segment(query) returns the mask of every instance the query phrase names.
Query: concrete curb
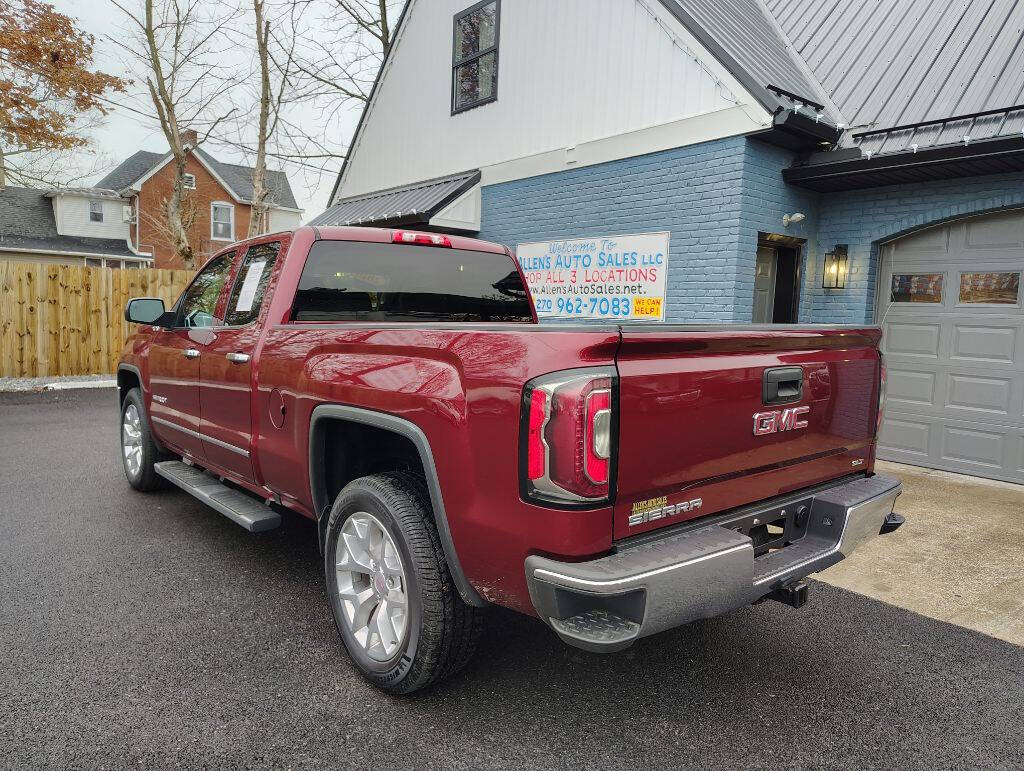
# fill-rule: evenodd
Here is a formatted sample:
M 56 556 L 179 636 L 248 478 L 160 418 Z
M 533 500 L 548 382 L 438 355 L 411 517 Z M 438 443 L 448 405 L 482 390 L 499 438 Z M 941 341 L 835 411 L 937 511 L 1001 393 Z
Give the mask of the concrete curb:
M 118 386 L 116 380 L 112 379 L 106 380 L 80 381 L 61 381 L 50 383 L 43 385 L 42 389 L 46 391 L 59 390 L 87 389 L 94 388 L 109 388 Z

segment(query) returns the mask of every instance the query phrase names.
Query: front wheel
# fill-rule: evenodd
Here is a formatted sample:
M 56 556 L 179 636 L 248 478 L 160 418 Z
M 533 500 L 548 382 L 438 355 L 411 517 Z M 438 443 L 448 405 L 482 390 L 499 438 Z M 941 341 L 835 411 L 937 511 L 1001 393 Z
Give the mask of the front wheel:
M 155 463 L 166 459 L 154 442 L 150 429 L 141 392 L 138 388 L 133 388 L 126 395 L 121 406 L 121 454 L 125 475 L 130 485 L 135 489 L 141 491 L 150 491 L 167 487 L 165 480 L 158 475 L 154 467 Z
M 361 674 L 378 687 L 390 693 L 404 694 L 419 690 L 461 669 L 470 659 L 481 631 L 481 611 L 464 603 L 454 586 L 440 542 L 423 480 L 410 474 L 388 473 L 363 477 L 348 484 L 337 497 L 329 517 L 325 547 L 326 586 L 336 625 L 349 655 Z

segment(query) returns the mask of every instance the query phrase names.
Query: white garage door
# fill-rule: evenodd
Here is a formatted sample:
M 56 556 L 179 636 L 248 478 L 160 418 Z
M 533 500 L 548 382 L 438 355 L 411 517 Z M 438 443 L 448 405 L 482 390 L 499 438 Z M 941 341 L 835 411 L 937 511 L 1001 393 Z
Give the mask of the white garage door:
M 1022 311 L 1021 274 L 1024 269 L 1024 212 L 1015 211 L 976 217 L 914 234 L 883 246 L 877 317 L 884 327 L 883 349 L 888 365 L 888 394 L 878 453 L 881 458 L 1015 482 L 1024 483 L 1024 315 Z

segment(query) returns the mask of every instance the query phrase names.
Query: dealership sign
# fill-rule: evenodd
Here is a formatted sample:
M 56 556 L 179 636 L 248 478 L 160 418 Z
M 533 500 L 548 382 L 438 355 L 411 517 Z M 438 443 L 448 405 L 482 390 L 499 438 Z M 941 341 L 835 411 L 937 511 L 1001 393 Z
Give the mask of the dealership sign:
M 540 318 L 570 318 L 644 321 L 663 321 L 665 316 L 665 296 L 669 232 L 660 232 L 519 244 L 516 252 Z

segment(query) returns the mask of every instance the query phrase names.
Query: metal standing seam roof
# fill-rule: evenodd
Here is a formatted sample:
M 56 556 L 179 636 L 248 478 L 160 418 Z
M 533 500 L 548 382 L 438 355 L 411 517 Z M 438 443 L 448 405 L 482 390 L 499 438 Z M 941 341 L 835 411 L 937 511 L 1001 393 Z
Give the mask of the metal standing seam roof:
M 873 154 L 895 152 L 962 142 L 966 135 L 971 141 L 1020 134 L 1024 127 L 1024 110 L 882 133 L 876 131 L 1024 104 L 1024 4 L 1016 0 L 808 0 L 762 0 L 788 42 L 838 108 L 848 128 L 841 143 Z
M 310 221 L 309 225 L 382 225 L 427 224 L 431 218 L 459 196 L 480 181 L 480 170 L 473 170 L 416 183 L 343 199 Z
M 771 85 L 806 99 L 824 104 L 824 114 L 833 124 L 842 120 L 829 103 L 828 96 L 796 55 L 762 0 L 662 0 L 663 4 L 694 34 L 705 48 L 719 59 L 766 108 L 773 112 L 780 106 L 792 106 L 769 94 L 766 99 L 764 92 Z

